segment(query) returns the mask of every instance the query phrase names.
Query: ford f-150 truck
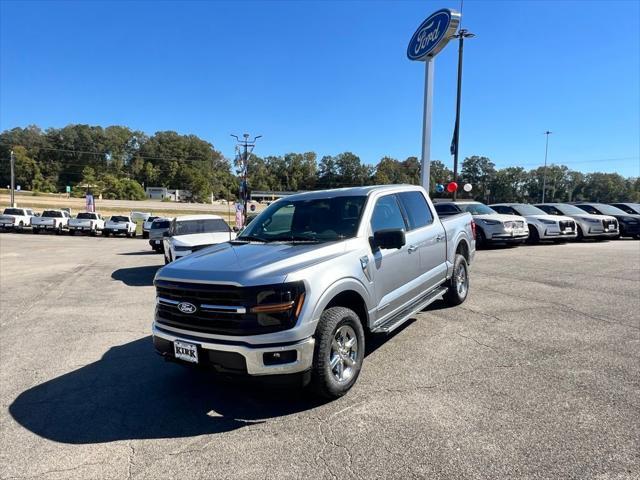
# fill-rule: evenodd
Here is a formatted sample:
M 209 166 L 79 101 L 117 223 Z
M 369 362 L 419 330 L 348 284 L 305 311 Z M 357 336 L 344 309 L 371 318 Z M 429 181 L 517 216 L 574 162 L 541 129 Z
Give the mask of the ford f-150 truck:
M 70 217 L 69 211 L 61 210 L 44 210 L 41 216 L 32 217 L 31 223 L 32 227 L 32 233 L 36 234 L 40 232 L 40 230 L 48 230 L 55 231 L 58 235 L 63 233 L 63 231 L 67 228 Z
M 98 233 L 103 231 L 105 226 L 105 222 L 101 214 L 93 212 L 79 212 L 76 217 L 69 220 L 69 231 L 72 236 L 76 232 L 85 232 L 95 236 Z
M 362 367 L 365 351 L 365 333 L 385 333 L 395 330 L 430 303 L 442 299 L 449 305 L 462 304 L 469 294 L 469 268 L 475 253 L 475 223 L 468 212 L 440 220 L 424 189 L 409 184 L 339 189 L 297 194 L 277 200 L 255 218 L 236 239 L 201 250 L 161 268 L 154 279 L 157 297 L 153 327 L 153 339 L 156 350 L 168 360 L 209 367 L 219 372 L 263 376 L 289 374 L 314 388 L 322 397 L 335 398 L 346 393 L 354 384 Z
M 0 215 L 0 229 L 13 229 L 18 232 L 31 225 L 31 220 L 35 215 L 32 209 L 20 208 L 13 208 L 5 208 L 2 215 Z

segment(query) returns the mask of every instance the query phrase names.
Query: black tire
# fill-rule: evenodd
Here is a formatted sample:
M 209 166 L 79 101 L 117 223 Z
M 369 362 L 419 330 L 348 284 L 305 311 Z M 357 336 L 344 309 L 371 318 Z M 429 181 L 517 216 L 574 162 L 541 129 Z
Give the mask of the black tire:
M 110 232 L 107 230 L 103 230 L 102 234 L 104 237 L 108 237 Z
M 23 221 L 20 221 L 16 230 L 17 233 L 22 233 L 24 228 L 24 224 Z
M 577 229 L 577 235 L 576 240 L 579 241 L 583 241 L 584 239 L 584 235 L 581 227 L 578 224 Z
M 536 227 L 532 225 L 529 225 L 529 237 L 528 242 L 531 244 L 538 244 L 540 241 L 540 237 L 538 231 Z
M 61 235 L 63 233 L 63 229 L 62 225 L 59 225 L 56 229 L 56 235 Z
M 144 232 L 143 230 L 143 235 L 142 233 L 143 239 L 147 239 L 149 238 L 149 234 L 148 232 Z
M 476 248 L 483 248 L 487 246 L 487 243 L 486 236 L 481 228 L 477 228 L 476 233 Z
M 311 374 L 311 388 L 320 396 L 330 399 L 338 398 L 346 394 L 355 383 L 361 370 L 365 351 L 365 336 L 361 321 L 355 312 L 345 307 L 331 307 L 323 312 L 315 333 L 315 344 L 313 362 Z M 355 343 L 345 352 L 337 352 L 334 347 L 340 344 L 335 335 L 340 335 L 343 339 L 343 345 L 347 344 L 355 337 Z M 332 358 L 338 357 L 338 363 L 333 367 L 331 366 Z M 347 332 L 351 335 L 345 342 L 343 332 Z M 339 365 L 342 365 L 342 374 L 339 374 Z M 337 377 L 344 376 L 342 380 Z M 355 352 L 351 349 L 356 348 Z
M 37 234 L 39 233 L 39 229 L 34 227 L 32 229 L 32 234 Z
M 131 238 L 135 238 L 137 233 L 135 232 L 137 231 L 135 231 L 131 233 Z
M 462 304 L 468 296 L 470 284 L 469 285 L 468 265 L 464 256 L 460 254 L 456 254 L 454 262 L 452 278 L 447 283 L 448 289 L 444 297 L 445 303 L 449 306 L 456 306 Z

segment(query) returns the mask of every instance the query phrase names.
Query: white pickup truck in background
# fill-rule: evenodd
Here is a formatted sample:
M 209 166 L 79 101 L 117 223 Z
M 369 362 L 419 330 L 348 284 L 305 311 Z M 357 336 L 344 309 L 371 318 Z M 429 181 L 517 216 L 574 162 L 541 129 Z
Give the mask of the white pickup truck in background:
M 94 235 L 104 230 L 105 222 L 101 214 L 93 212 L 82 212 L 77 214 L 76 218 L 69 219 L 69 233 L 72 235 L 76 232 L 85 232 Z
M 64 230 L 67 229 L 70 216 L 69 212 L 62 210 L 45 210 L 40 217 L 35 216 L 31 218 L 32 232 L 36 234 L 43 230 L 48 230 L 55 231 L 58 235 L 63 233 Z
M 136 235 L 137 224 L 128 216 L 118 215 L 114 215 L 109 218 L 105 223 L 103 234 L 105 236 L 109 236 L 109 234 L 124 234 L 128 237 L 135 237 Z
M 18 232 L 31 225 L 31 220 L 35 215 L 32 209 L 22 208 L 5 208 L 3 213 L 0 217 L 0 229 L 13 229 Z

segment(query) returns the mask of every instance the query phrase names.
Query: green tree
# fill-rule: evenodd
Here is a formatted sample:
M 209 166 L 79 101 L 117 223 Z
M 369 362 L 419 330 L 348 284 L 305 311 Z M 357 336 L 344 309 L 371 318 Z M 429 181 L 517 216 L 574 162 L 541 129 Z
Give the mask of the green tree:
M 461 171 L 461 183 L 471 183 L 476 198 L 486 199 L 492 181 L 496 173 L 495 164 L 489 158 L 481 156 L 472 156 L 464 159 Z

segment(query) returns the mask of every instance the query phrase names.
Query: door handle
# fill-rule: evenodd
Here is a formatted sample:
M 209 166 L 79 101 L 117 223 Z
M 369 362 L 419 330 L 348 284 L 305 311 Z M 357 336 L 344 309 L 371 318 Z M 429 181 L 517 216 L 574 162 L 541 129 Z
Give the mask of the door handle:
M 443 235 L 437 235 L 436 237 L 436 241 L 439 242 L 443 240 L 444 240 L 445 236 Z
M 418 247 L 414 245 L 410 245 L 408 248 L 408 252 L 411 253 L 415 252 L 418 248 Z

